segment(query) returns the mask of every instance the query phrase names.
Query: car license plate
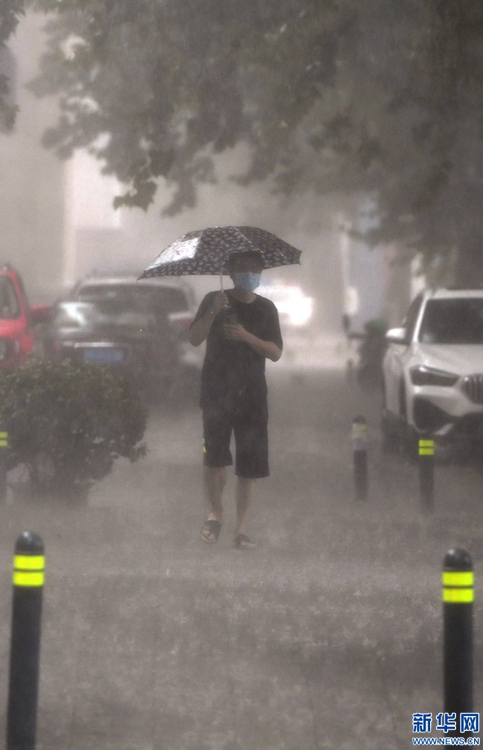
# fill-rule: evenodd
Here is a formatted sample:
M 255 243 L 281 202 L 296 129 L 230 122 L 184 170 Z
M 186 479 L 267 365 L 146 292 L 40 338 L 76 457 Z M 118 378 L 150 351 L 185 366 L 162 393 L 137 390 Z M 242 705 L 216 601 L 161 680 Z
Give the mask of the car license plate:
M 94 362 L 109 363 L 119 363 L 123 361 L 124 357 L 124 350 L 119 348 L 97 347 L 83 349 L 83 361 L 92 363 Z

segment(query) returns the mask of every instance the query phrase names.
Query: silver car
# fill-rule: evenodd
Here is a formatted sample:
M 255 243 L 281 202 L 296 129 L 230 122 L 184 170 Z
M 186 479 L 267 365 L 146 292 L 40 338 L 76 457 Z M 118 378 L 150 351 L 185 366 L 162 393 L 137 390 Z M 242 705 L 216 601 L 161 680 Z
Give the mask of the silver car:
M 151 278 L 139 280 L 134 276 L 122 276 L 112 277 L 92 276 L 79 281 L 70 293 L 69 297 L 81 300 L 95 300 L 99 298 L 114 297 L 123 297 L 127 299 L 133 299 L 151 310 L 162 309 L 167 313 L 170 322 L 177 334 L 180 345 L 180 359 L 182 364 L 187 370 L 192 369 L 196 373 L 200 373 L 203 363 L 204 349 L 196 349 L 189 344 L 189 327 L 196 313 L 197 307 L 194 294 L 192 288 L 183 280 L 175 278 Z

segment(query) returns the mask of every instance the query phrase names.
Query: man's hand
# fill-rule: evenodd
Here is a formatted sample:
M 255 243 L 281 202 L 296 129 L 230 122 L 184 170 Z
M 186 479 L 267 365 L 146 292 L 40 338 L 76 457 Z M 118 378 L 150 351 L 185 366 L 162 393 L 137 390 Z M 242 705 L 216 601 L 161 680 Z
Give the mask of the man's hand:
M 283 352 L 274 342 L 261 340 L 253 334 L 248 331 L 240 324 L 235 324 L 225 323 L 223 327 L 226 338 L 230 340 L 245 343 L 261 355 L 275 362 L 279 360 Z
M 222 290 L 214 295 L 213 299 L 210 306 L 203 316 L 195 323 L 191 327 L 189 337 L 190 343 L 195 346 L 199 346 L 207 338 L 213 322 L 216 316 L 221 310 L 226 309 L 229 305 L 229 300 L 226 294 Z
M 213 315 L 217 314 L 223 309 L 227 308 L 229 305 L 229 300 L 226 294 L 222 290 L 214 296 L 210 309 Z
M 250 335 L 242 325 L 238 324 L 225 323 L 223 327 L 224 327 L 224 333 L 227 338 L 234 341 L 248 342 L 247 337 Z

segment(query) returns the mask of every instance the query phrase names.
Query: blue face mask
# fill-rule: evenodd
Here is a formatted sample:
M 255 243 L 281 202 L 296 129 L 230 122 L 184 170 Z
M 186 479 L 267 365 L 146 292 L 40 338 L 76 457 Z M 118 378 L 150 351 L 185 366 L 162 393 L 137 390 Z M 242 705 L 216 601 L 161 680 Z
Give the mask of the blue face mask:
M 260 273 L 244 272 L 234 273 L 234 281 L 235 287 L 241 291 L 249 293 L 254 291 L 258 287 L 260 283 Z

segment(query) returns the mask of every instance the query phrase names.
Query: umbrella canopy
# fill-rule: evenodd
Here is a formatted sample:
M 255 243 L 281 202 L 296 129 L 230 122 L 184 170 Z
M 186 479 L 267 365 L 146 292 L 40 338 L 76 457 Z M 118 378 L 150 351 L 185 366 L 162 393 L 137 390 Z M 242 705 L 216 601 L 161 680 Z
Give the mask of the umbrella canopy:
M 154 276 L 205 275 L 220 275 L 229 273 L 228 261 L 231 254 L 257 250 L 261 254 L 263 269 L 300 263 L 301 251 L 267 231 L 256 227 L 228 226 L 226 227 L 216 227 L 193 231 L 181 236 L 162 251 L 148 268 L 141 274 L 140 279 Z

